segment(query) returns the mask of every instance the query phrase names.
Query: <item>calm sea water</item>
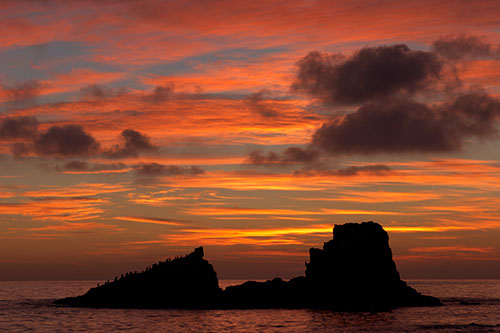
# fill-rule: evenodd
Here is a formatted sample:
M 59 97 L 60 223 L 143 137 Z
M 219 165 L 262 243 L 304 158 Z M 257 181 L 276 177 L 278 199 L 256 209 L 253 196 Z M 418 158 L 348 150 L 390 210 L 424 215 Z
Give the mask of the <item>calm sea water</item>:
M 383 331 L 400 332 L 426 331 L 431 332 L 500 332 L 500 280 L 407 280 L 408 283 L 422 293 L 439 297 L 446 306 L 427 308 L 404 308 L 382 313 L 337 313 L 328 311 L 306 310 L 141 310 L 119 309 L 85 309 L 53 306 L 52 301 L 57 298 L 82 294 L 98 283 L 95 281 L 0 281 L 0 332 L 79 332 L 83 331 L 98 332 L 114 332 L 118 331 L 137 332 L 356 332 L 360 331 L 369 332 Z M 222 280 L 219 284 L 223 287 L 242 282 L 233 280 Z

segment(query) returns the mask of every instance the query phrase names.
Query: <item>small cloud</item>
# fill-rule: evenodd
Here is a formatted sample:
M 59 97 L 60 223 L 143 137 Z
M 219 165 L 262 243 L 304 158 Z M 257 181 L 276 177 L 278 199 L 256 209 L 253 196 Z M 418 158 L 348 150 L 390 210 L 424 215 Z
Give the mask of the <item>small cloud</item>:
M 156 163 L 151 163 L 147 164 L 141 164 L 135 167 L 135 171 L 138 175 L 145 176 L 168 176 L 191 175 L 196 175 L 203 174 L 204 170 L 196 166 L 187 166 L 167 165 L 163 165 Z
M 272 107 L 269 103 L 265 101 L 265 98 L 271 94 L 271 91 L 267 90 L 268 89 L 264 89 L 257 92 L 251 94 L 246 98 L 244 102 L 247 107 L 251 110 L 264 117 L 275 117 L 280 114 L 274 109 Z
M 156 86 L 151 94 L 145 96 L 144 99 L 148 102 L 156 104 L 161 103 L 174 97 L 175 85 L 172 83 L 167 83 L 165 84 L 160 86 Z
M 314 149 L 295 147 L 289 147 L 284 151 L 280 154 L 270 151 L 266 154 L 260 150 L 256 150 L 250 153 L 246 163 L 257 165 L 266 165 L 270 166 L 275 165 L 285 165 L 303 163 L 312 163 L 317 161 L 319 157 L 319 151 Z
M 0 139 L 32 139 L 36 137 L 39 125 L 38 121 L 35 117 L 31 116 L 18 116 L 16 117 L 7 117 L 3 119 L 0 123 Z
M 149 137 L 137 131 L 130 129 L 126 129 L 121 132 L 121 138 L 123 141 L 123 143 L 115 146 L 114 148 L 104 153 L 111 158 L 133 157 L 137 156 L 141 153 L 146 152 L 150 152 L 158 150 L 158 147 L 152 144 Z
M 80 89 L 80 94 L 84 100 L 102 100 L 122 95 L 127 94 L 128 90 L 124 88 L 118 89 L 114 89 L 103 85 L 95 84 L 90 84 Z
M 475 36 L 457 35 L 459 36 L 449 36 L 443 37 L 435 41 L 432 45 L 432 51 L 442 57 L 452 60 L 476 59 L 495 58 L 500 57 L 500 49 L 498 48 L 495 50 L 493 45 L 485 42 Z
M 41 81 L 35 80 L 30 80 L 26 82 L 8 86 L 3 84 L 2 89 L 9 99 L 9 101 L 19 103 L 33 100 L 38 97 L 42 90 L 44 86 Z
M 126 165 L 122 163 L 102 164 L 94 164 L 84 161 L 76 160 L 67 162 L 62 165 L 58 165 L 54 167 L 54 170 L 61 172 L 78 173 L 96 173 L 113 172 L 120 171 L 126 172 L 129 170 Z
M 386 165 L 382 164 L 369 164 L 371 165 L 359 166 L 350 166 L 344 168 L 336 169 L 311 168 L 299 170 L 295 172 L 296 175 L 305 176 L 317 175 L 326 176 L 332 176 L 349 177 L 356 176 L 360 174 L 367 174 L 380 176 L 385 175 L 393 171 L 392 169 Z

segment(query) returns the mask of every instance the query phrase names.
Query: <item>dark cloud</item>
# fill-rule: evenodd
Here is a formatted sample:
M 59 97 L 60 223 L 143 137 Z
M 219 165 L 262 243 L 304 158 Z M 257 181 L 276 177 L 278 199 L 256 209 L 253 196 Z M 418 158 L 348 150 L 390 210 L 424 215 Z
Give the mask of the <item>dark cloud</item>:
M 16 117 L 7 117 L 0 121 L 0 139 L 32 139 L 36 137 L 38 129 L 39 122 L 35 117 L 29 116 L 20 116 Z
M 170 99 L 173 98 L 175 89 L 175 85 L 172 83 L 168 83 L 161 86 L 156 86 L 153 92 L 150 94 L 144 97 L 145 100 L 151 103 L 160 103 Z
M 257 165 L 282 165 L 302 163 L 312 163 L 316 161 L 319 157 L 319 151 L 314 149 L 305 149 L 298 147 L 290 147 L 280 154 L 270 151 L 266 154 L 260 150 L 256 150 L 250 153 L 246 163 Z
M 114 97 L 123 95 L 128 93 L 128 90 L 126 88 L 114 89 L 103 85 L 95 84 L 90 84 L 80 89 L 80 94 L 84 100 L 101 100 Z
M 35 80 L 31 80 L 26 82 L 8 86 L 6 85 L 3 86 L 2 89 L 9 99 L 10 101 L 15 102 L 23 102 L 32 100 L 36 98 L 40 93 L 44 85 L 39 81 Z
M 86 171 L 90 170 L 91 166 L 88 162 L 75 160 L 76 161 L 70 161 L 66 163 L 62 166 L 58 166 L 57 165 L 56 170 L 61 171 Z
M 126 168 L 126 165 L 122 163 L 102 164 L 94 164 L 83 161 L 77 160 L 73 160 L 61 165 L 56 166 L 53 168 L 57 171 L 67 171 L 86 172 L 90 172 L 108 170 L 118 170 Z
M 495 123 L 500 114 L 500 102 L 484 93 L 476 92 L 461 95 L 453 102 L 436 107 L 432 107 L 406 99 L 390 99 L 368 103 L 357 110 L 341 119 L 336 118 L 326 123 L 313 134 L 312 146 L 333 154 L 364 153 L 362 154 L 377 153 L 439 152 L 461 150 L 465 139 L 472 137 L 483 139 L 495 137 L 498 133 Z
M 296 175 L 305 176 L 312 176 L 316 175 L 327 176 L 338 176 L 343 177 L 356 176 L 362 173 L 380 176 L 385 175 L 393 171 L 392 169 L 386 165 L 382 164 L 370 164 L 372 165 L 358 166 L 351 166 L 343 168 L 337 169 L 313 168 L 302 169 L 295 172 Z
M 111 150 L 105 153 L 108 157 L 119 158 L 123 157 L 136 156 L 143 152 L 147 152 L 156 151 L 158 148 L 151 143 L 149 137 L 137 131 L 130 129 L 126 129 L 121 132 L 121 137 L 123 141 L 122 145 L 117 145 Z
M 167 165 L 163 165 L 156 163 L 151 163 L 147 164 L 141 164 L 136 166 L 135 170 L 138 175 L 145 176 L 167 176 L 190 175 L 196 175 L 203 174 L 204 170 L 196 166 L 187 166 Z
M 10 150 L 12 154 L 15 158 L 21 158 L 25 156 L 29 153 L 30 149 L 30 146 L 22 142 L 16 142 L 10 146 Z
M 33 153 L 36 155 L 44 157 L 83 157 L 101 154 L 106 157 L 115 158 L 119 158 L 133 156 L 137 156 L 141 153 L 151 151 L 155 151 L 159 148 L 151 143 L 149 137 L 136 131 L 131 129 L 127 129 L 121 132 L 122 143 L 114 146 L 111 150 L 102 150 L 96 139 L 86 132 L 82 126 L 78 125 L 53 126 L 43 133 L 38 132 L 39 121 L 34 117 L 28 116 L 19 116 L 17 117 L 6 117 L 0 121 L 0 139 L 5 139 L 10 141 L 14 140 L 18 141 L 11 144 L 10 147 L 11 153 L 16 157 L 21 157 Z M 61 166 L 61 170 L 70 170 L 73 166 L 77 172 L 79 168 L 85 168 L 85 162 L 79 161 L 74 161 L 72 165 L 68 165 L 69 169 Z
M 272 108 L 272 106 L 265 102 L 265 98 L 271 94 L 270 90 L 264 89 L 257 92 L 250 94 L 245 100 L 245 104 L 248 108 L 264 117 L 275 117 L 279 115 L 279 114 L 276 110 Z
M 67 157 L 72 156 L 90 156 L 96 154 L 99 150 L 99 144 L 90 134 L 86 133 L 82 126 L 78 125 L 66 125 L 64 126 L 52 126 L 44 133 L 37 137 L 33 145 L 34 152 L 41 156 Z
M 407 93 L 411 94 L 428 87 L 435 80 L 440 78 L 443 66 L 442 62 L 435 54 L 430 52 L 410 50 L 406 45 L 395 45 L 363 48 L 352 56 L 347 58 L 340 56 L 316 52 L 312 52 L 297 62 L 298 71 L 295 81 L 292 85 L 293 90 L 306 93 L 319 98 L 328 103 L 339 104 L 357 104 L 402 93 Z
M 80 89 L 80 93 L 83 97 L 85 99 L 102 99 L 107 98 L 113 94 L 111 89 L 107 87 L 100 85 L 94 84 L 90 84 Z
M 451 60 L 474 59 L 480 59 L 496 57 L 500 57 L 500 51 L 497 47 L 496 51 L 492 45 L 483 41 L 479 37 L 460 35 L 458 36 L 448 36 L 439 39 L 432 44 L 432 51 L 440 56 Z

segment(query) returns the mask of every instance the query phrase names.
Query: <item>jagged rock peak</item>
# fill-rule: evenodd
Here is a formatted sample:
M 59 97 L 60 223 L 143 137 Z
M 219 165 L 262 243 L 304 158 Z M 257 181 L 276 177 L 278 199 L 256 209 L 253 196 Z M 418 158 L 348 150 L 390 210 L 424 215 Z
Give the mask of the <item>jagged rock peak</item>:
M 203 259 L 204 255 L 204 250 L 202 246 L 195 248 L 193 252 L 188 255 L 188 256 L 193 257 L 200 258 L 198 259 Z

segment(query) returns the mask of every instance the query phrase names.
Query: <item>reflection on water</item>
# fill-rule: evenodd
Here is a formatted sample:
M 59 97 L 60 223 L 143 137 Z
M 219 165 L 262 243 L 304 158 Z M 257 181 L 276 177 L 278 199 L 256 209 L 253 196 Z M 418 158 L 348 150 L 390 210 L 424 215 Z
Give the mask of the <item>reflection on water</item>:
M 500 315 L 500 281 L 445 281 L 419 280 L 408 283 L 421 291 L 441 297 L 445 300 L 445 306 L 435 308 L 407 308 L 381 313 L 337 313 L 328 311 L 306 310 L 145 310 L 123 309 L 84 309 L 52 306 L 52 300 L 61 297 L 80 294 L 96 285 L 96 281 L 0 282 L 0 331 L 27 331 L 31 330 L 47 332 L 54 331 L 74 332 L 79 331 L 109 332 L 118 331 L 141 332 L 149 331 L 232 332 L 312 332 L 327 331 L 331 332 L 360 331 L 442 331 L 446 332 L 469 331 L 500 331 L 499 321 Z M 462 305 L 463 300 L 476 300 L 480 305 Z M 241 281 L 221 281 L 222 288 Z

